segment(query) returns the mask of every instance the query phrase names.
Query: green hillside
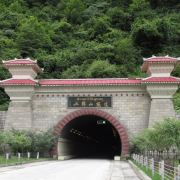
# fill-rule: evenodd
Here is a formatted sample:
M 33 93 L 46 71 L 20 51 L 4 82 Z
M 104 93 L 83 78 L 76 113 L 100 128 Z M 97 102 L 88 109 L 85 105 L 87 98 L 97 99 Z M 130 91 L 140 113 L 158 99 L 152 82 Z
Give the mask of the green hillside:
M 38 64 L 44 69 L 44 74 L 39 74 L 39 78 L 73 78 L 106 77 L 127 77 L 146 76 L 139 70 L 142 63 L 142 57 L 148 57 L 154 55 L 168 55 L 176 57 L 180 56 L 180 0 L 0 0 L 0 61 L 13 58 L 28 57 L 38 60 Z M 10 76 L 0 64 L 0 79 L 4 79 Z M 173 74 L 180 77 L 180 67 L 177 67 Z M 6 100 L 5 95 L 1 92 L 0 96 L 2 105 Z

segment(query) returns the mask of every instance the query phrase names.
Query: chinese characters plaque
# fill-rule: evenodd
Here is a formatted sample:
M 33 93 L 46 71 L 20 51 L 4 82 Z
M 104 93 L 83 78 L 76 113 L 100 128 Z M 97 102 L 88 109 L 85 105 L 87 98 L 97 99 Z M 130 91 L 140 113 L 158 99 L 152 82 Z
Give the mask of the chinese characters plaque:
M 112 104 L 111 97 L 68 97 L 68 107 L 112 107 Z

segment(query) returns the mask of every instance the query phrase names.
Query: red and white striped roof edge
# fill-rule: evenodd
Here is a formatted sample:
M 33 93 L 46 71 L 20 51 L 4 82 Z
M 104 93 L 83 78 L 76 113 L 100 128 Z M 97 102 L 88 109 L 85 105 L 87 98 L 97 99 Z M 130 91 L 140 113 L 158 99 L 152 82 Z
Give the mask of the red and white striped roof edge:
M 23 59 L 16 59 L 16 58 L 12 60 L 2 61 L 5 67 L 8 69 L 8 67 L 17 66 L 32 66 L 36 72 L 41 72 L 42 70 L 37 64 L 37 60 L 33 60 L 29 58 Z
M 37 85 L 37 81 L 36 80 L 28 79 L 18 79 L 10 78 L 12 79 L 8 79 L 1 81 L 0 80 L 0 85 L 4 86 L 11 85 L 29 85 L 33 86 Z
M 150 83 L 171 83 L 180 84 L 180 78 L 172 77 L 147 77 L 149 78 L 139 79 L 118 78 L 100 79 L 44 79 L 40 80 L 24 79 L 9 79 L 1 81 L 0 80 L 0 84 L 1 86 L 14 85 L 20 85 L 47 86 L 96 86 L 115 85 L 138 85 Z
M 39 84 L 42 86 L 55 86 L 78 85 L 84 85 L 88 86 L 95 85 L 110 85 L 127 84 L 140 84 L 141 80 L 140 78 L 138 79 L 119 78 L 105 78 L 101 79 L 97 78 L 98 79 L 45 79 L 39 80 Z
M 180 82 L 180 78 L 175 77 L 171 76 L 169 77 L 152 77 L 144 78 L 141 83 L 143 84 L 144 83 L 174 83 L 179 84 Z

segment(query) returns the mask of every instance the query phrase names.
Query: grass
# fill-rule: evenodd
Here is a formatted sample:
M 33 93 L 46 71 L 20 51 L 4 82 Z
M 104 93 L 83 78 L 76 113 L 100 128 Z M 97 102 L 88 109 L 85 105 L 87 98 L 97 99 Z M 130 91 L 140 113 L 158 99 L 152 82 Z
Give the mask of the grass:
M 150 177 L 153 179 L 151 180 L 161 180 L 161 176 L 160 175 L 156 173 L 153 175 L 152 176 L 152 172 L 148 167 L 146 170 L 146 167 L 140 165 L 134 161 L 133 162 L 134 164 L 146 174 Z
M 40 161 L 47 160 L 51 159 L 49 158 L 38 158 L 40 159 L 33 158 L 27 159 L 29 158 L 21 157 L 19 160 L 17 156 L 13 156 L 7 160 L 6 159 L 4 156 L 0 156 L 0 166 L 6 166 L 15 165 L 28 163 Z

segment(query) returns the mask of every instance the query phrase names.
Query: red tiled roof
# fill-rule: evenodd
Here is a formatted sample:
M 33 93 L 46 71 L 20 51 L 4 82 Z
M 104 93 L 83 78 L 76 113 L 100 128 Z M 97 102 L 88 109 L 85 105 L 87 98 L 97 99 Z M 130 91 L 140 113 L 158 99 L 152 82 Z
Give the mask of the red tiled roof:
M 0 80 L 0 85 L 3 85 L 1 86 L 6 85 L 35 85 L 38 83 L 36 81 L 29 79 L 9 79 L 1 81 Z
M 115 79 L 115 78 L 113 79 L 49 79 L 39 80 L 39 84 L 43 86 L 53 86 L 70 85 L 110 85 L 127 84 L 140 84 L 141 80 L 142 79 L 117 79 L 119 78 Z
M 37 85 L 39 84 L 41 86 L 66 86 L 71 85 L 84 86 L 103 85 L 134 85 L 148 83 L 180 83 L 180 78 L 172 77 L 147 77 L 149 78 L 141 79 L 99 79 L 47 79 L 39 80 L 39 83 L 33 80 L 29 79 L 9 79 L 1 81 L 0 80 L 0 84 L 1 86 L 8 85 Z
M 143 83 L 180 83 L 180 78 L 172 77 L 148 77 L 150 78 L 143 79 L 142 82 Z

